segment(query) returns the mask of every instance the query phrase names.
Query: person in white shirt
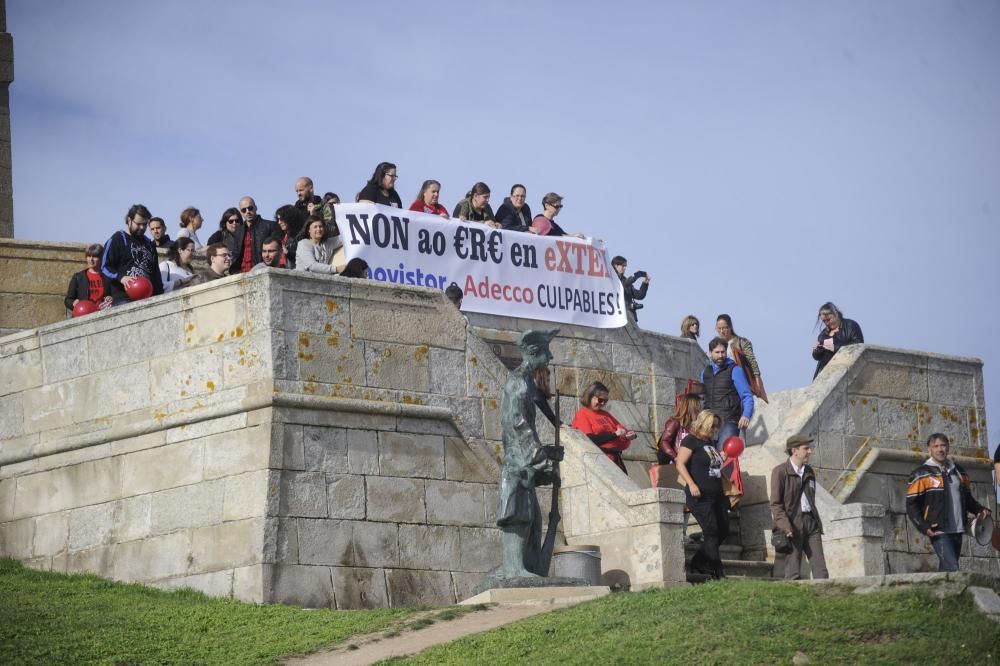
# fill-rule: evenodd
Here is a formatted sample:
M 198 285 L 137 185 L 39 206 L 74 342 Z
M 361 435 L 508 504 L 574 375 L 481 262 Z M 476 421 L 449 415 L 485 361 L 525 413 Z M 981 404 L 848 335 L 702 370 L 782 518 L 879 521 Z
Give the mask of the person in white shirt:
M 191 259 L 195 249 L 195 241 L 188 237 L 180 237 L 170 247 L 166 260 L 159 264 L 160 271 L 165 293 L 198 283 L 199 279 L 191 264 Z
M 203 224 L 203 219 L 198 209 L 193 207 L 188 207 L 181 212 L 180 219 L 180 229 L 177 234 L 177 238 L 187 237 L 192 239 L 195 243 L 195 249 L 198 251 L 204 250 L 204 246 L 198 237 L 197 232 Z
M 816 476 L 813 470 L 807 463 L 812 453 L 812 438 L 804 435 L 789 437 L 786 443 L 787 461 L 776 466 L 771 472 L 770 485 L 770 506 L 775 530 L 783 531 L 791 543 L 792 551 L 785 556 L 785 569 L 784 574 L 786 579 L 799 579 L 803 553 L 808 558 L 813 579 L 824 579 L 829 577 L 822 545 L 822 525 L 816 505 Z

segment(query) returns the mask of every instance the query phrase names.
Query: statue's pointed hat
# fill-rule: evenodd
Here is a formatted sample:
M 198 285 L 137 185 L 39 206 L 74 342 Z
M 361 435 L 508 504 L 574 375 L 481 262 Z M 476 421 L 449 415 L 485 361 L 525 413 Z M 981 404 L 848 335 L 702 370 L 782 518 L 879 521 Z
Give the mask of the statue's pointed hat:
M 558 333 L 560 329 L 552 329 L 550 330 L 530 330 L 523 333 L 518 342 L 518 346 L 521 351 L 525 352 L 548 347 L 549 343 Z

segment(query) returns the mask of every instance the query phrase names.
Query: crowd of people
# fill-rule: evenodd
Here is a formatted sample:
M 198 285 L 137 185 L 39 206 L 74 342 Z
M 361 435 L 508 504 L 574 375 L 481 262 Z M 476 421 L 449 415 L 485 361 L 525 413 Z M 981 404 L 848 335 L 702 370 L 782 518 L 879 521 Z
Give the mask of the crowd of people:
M 657 486 L 659 466 L 674 464 L 685 491 L 685 542 L 688 517 L 693 515 L 701 528 L 701 542 L 689 565 L 692 572 L 720 578 L 725 576 L 719 548 L 729 534 L 729 512 L 737 506 L 743 491 L 738 457 L 757 399 L 768 401 L 751 340 L 736 334 L 730 315 L 720 314 L 716 320 L 717 336 L 708 343 L 709 359 L 697 382 L 690 379 L 686 390 L 676 396 L 674 413 L 667 418 L 656 446 L 657 465 L 650 469 L 651 481 Z M 934 432 L 926 442 L 928 458 L 912 472 L 907 489 L 906 504 L 908 517 L 918 531 L 927 535 L 939 560 L 939 571 L 957 571 L 968 514 L 983 522 L 992 514 L 972 496 L 970 478 L 961 465 L 948 457 L 950 442 L 946 435 Z M 816 474 L 808 464 L 815 440 L 808 436 L 794 436 L 786 441 L 787 460 L 772 469 L 770 481 L 770 505 L 773 523 L 772 545 L 784 558 L 784 577 L 797 580 L 800 576 L 804 556 L 815 579 L 829 576 L 822 546 L 823 529 L 816 500 Z M 584 390 L 572 426 L 585 434 L 624 473 L 623 455 L 637 435 L 606 410 L 610 395 L 607 385 L 595 381 Z M 841 347 L 865 342 L 859 324 L 845 317 L 835 304 L 827 302 L 820 307 L 816 323 L 823 325 L 811 353 L 817 364 L 814 380 Z M 691 314 L 682 320 L 681 336 L 697 341 L 701 322 Z M 1000 446 L 994 456 L 996 479 L 1000 480 Z M 740 439 L 734 456 L 726 446 L 735 438 Z
M 199 236 L 204 217 L 196 207 L 187 207 L 179 214 L 179 228 L 172 240 L 164 218 L 153 216 L 145 205 L 134 204 L 125 215 L 125 228 L 114 233 L 104 244 L 90 244 L 85 251 L 86 268 L 73 275 L 64 301 L 72 311 L 82 302 L 99 309 L 129 302 L 134 281 L 147 280 L 154 296 L 262 267 L 282 268 L 347 277 L 366 277 L 368 267 L 360 260 L 346 261 L 334 207 L 341 200 L 333 191 L 318 197 L 312 180 L 304 176 L 295 182 L 296 200 L 275 210 L 273 221 L 261 217 L 255 200 L 247 195 L 222 213 L 217 227 L 203 244 Z M 716 317 L 716 336 L 708 344 L 709 359 L 699 378 L 677 397 L 675 413 L 667 420 L 657 446 L 658 465 L 675 464 L 687 497 L 685 519 L 692 514 L 702 528 L 701 544 L 691 564 L 692 570 L 716 577 L 724 576 L 719 548 L 728 533 L 728 512 L 742 491 L 738 458 L 728 455 L 726 441 L 742 437 L 754 413 L 755 399 L 768 400 L 759 364 L 750 339 L 737 334 L 729 314 Z M 948 438 L 937 432 L 927 441 L 929 459 L 915 471 L 908 490 L 907 507 L 911 521 L 931 539 L 944 571 L 957 568 L 965 512 L 985 517 L 989 512 L 968 493 L 968 474 L 947 457 Z M 815 474 L 807 463 L 812 451 L 810 438 L 791 438 L 787 443 L 788 460 L 772 471 L 771 492 L 775 549 L 787 554 L 786 576 L 796 578 L 803 553 L 809 560 L 814 578 L 827 576 L 822 549 L 822 526 L 815 503 Z M 450 214 L 440 201 L 441 183 L 426 179 L 408 209 L 508 231 L 549 236 L 585 236 L 567 232 L 555 221 L 563 206 L 563 197 L 551 191 L 541 199 L 541 212 L 533 216 L 524 185 L 515 183 L 495 214 L 490 204 L 491 189 L 483 182 L 474 183 Z M 607 410 L 610 391 L 604 383 L 593 382 L 583 391 L 572 426 L 585 434 L 625 473 L 622 454 L 637 437 Z M 829 301 L 820 307 L 816 324 L 822 326 L 812 350 L 818 376 L 841 347 L 865 342 L 860 326 Z M 381 162 L 354 200 L 402 208 L 402 200 L 396 190 L 397 168 L 393 163 Z M 627 259 L 617 255 L 610 262 L 623 287 L 626 310 L 634 322 L 651 280 L 644 270 L 627 275 Z M 698 342 L 701 322 L 690 314 L 681 323 L 680 336 Z M 460 309 L 463 292 L 454 282 L 444 293 Z M 191 260 L 197 252 L 204 255 L 208 267 L 196 271 Z M 159 261 L 159 249 L 166 249 L 166 259 Z M 1000 475 L 1000 448 L 996 468 Z
M 80 302 L 89 302 L 96 310 L 131 301 L 127 286 L 141 276 L 150 281 L 153 296 L 261 267 L 283 268 L 348 277 L 367 277 L 368 267 L 362 260 L 346 261 L 335 209 L 341 198 L 333 191 L 317 196 L 312 179 L 303 176 L 295 181 L 295 202 L 277 208 L 271 221 L 261 216 L 254 198 L 247 196 L 221 214 L 218 225 L 203 244 L 199 234 L 205 219 L 196 207 L 187 207 L 179 214 L 179 226 L 172 239 L 165 218 L 153 216 L 145 205 L 134 204 L 125 215 L 125 229 L 115 233 L 104 245 L 89 245 L 86 254 L 86 268 L 73 276 L 66 294 L 66 307 L 72 311 Z M 542 197 L 540 214 L 532 215 L 524 184 L 514 184 L 495 215 L 490 203 L 491 190 L 484 182 L 476 182 L 456 205 L 451 215 L 440 201 L 441 183 L 435 179 L 424 180 L 409 210 L 508 231 L 556 237 L 565 236 L 585 237 L 582 233 L 565 231 L 556 220 L 563 207 L 563 197 L 551 191 Z M 397 165 L 382 161 L 353 200 L 402 208 L 402 200 L 396 189 Z M 634 319 L 651 279 L 643 270 L 627 276 L 627 259 L 618 255 L 611 262 L 624 287 L 626 310 Z M 209 266 L 200 272 L 193 269 L 192 256 L 203 254 Z M 165 260 L 158 261 L 158 249 L 168 252 Z M 454 292 L 448 296 L 455 303 Z

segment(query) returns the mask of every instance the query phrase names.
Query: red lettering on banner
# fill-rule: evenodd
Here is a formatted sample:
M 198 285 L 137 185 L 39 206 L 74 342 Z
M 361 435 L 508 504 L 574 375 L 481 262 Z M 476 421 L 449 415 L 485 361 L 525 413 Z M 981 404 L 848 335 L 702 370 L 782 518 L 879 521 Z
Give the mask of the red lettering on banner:
M 484 299 L 529 304 L 534 303 L 534 293 L 531 289 L 518 286 L 514 286 L 492 282 L 488 275 L 477 284 L 472 276 L 467 276 L 464 291 L 465 296 L 471 295 Z
M 607 270 L 602 252 L 592 246 L 562 241 L 556 241 L 556 247 L 559 251 L 558 258 L 553 248 L 546 248 L 544 255 L 544 260 L 546 269 L 553 272 L 561 272 L 594 277 L 606 277 L 610 275 Z

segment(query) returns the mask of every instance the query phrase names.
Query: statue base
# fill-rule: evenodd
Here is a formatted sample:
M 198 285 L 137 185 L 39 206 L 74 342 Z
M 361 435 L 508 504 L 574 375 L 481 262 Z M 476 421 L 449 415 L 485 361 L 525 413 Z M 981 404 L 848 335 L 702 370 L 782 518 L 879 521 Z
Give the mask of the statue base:
M 603 597 L 611 593 L 610 588 L 606 586 L 574 585 L 536 585 L 532 587 L 510 587 L 486 589 L 465 600 L 461 601 L 459 605 L 468 605 L 490 603 L 505 605 L 560 606 L 570 605 Z M 551 579 L 530 579 L 534 581 L 543 581 Z M 558 580 L 580 580 L 563 578 Z
M 473 596 L 478 595 L 486 590 L 501 589 L 529 589 L 559 587 L 590 587 L 590 582 L 582 578 L 564 577 L 516 577 L 502 578 L 495 575 L 487 575 L 473 590 Z

